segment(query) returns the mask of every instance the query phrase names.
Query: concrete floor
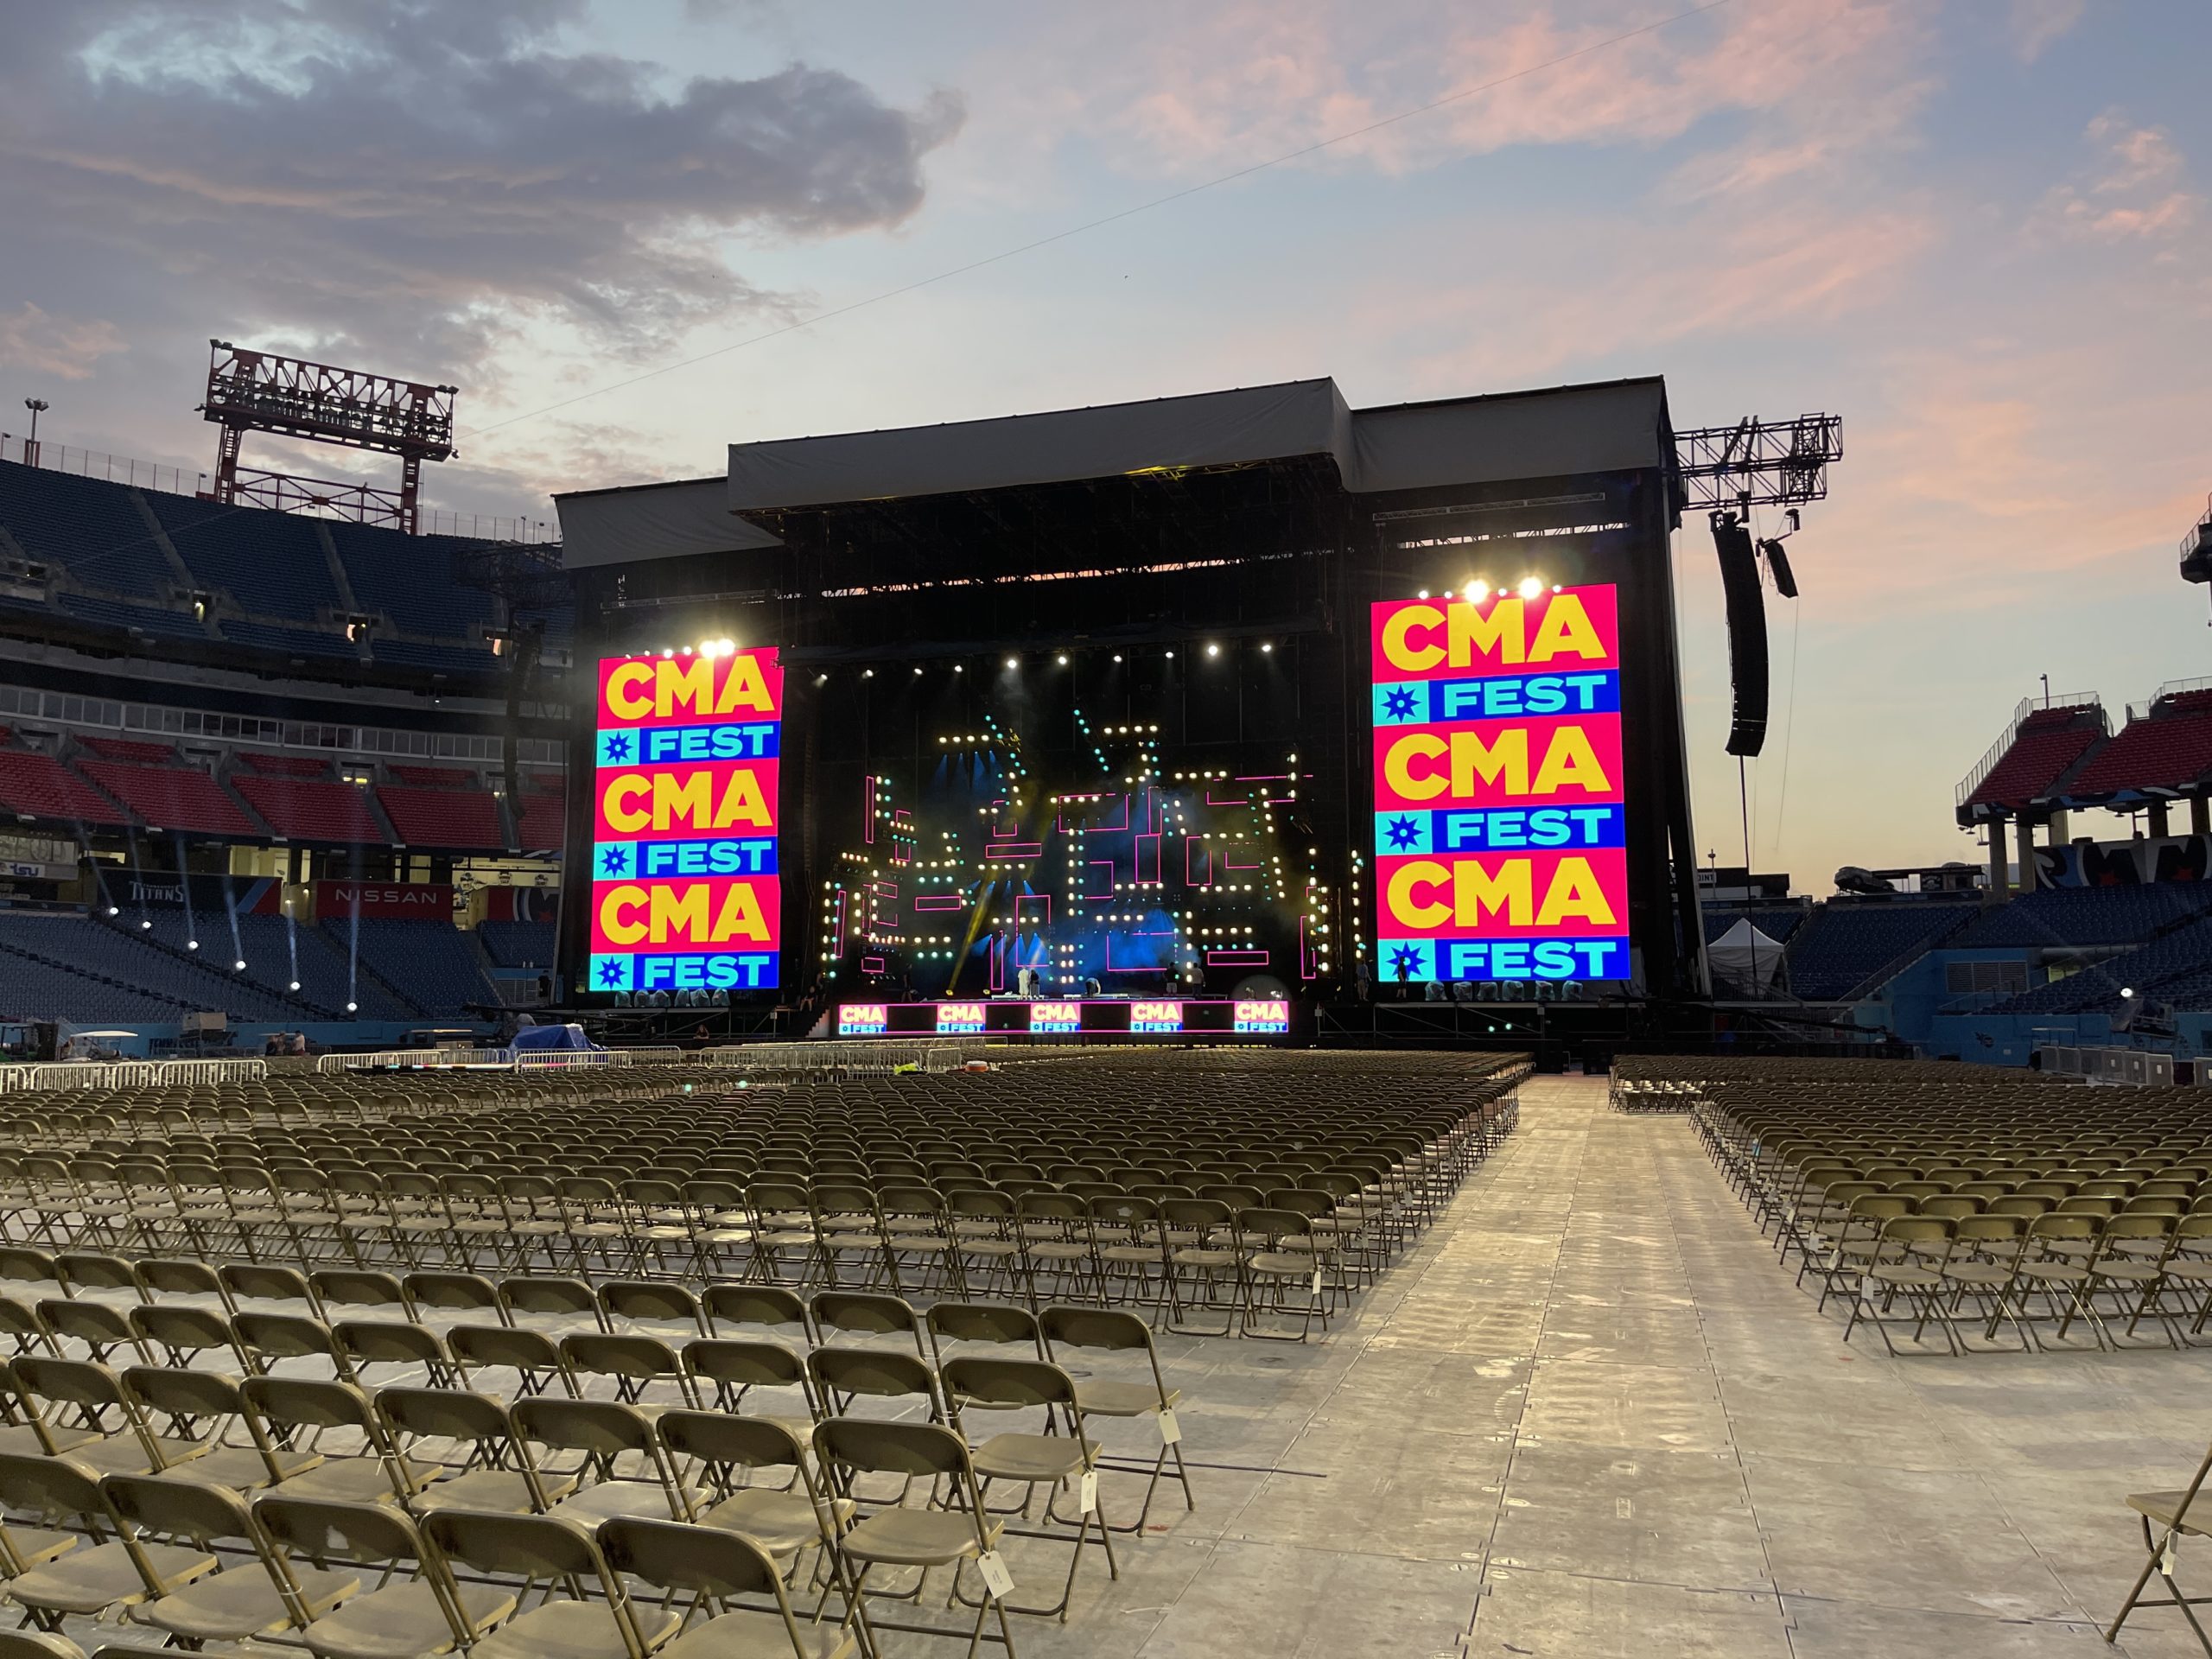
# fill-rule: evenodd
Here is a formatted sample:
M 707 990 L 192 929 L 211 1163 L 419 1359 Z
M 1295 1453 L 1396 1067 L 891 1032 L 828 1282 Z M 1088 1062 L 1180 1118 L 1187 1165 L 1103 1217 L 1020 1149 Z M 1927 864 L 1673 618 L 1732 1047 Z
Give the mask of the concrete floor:
M 1609 1113 L 1603 1081 L 1562 1077 L 1525 1086 L 1520 1129 L 1409 1258 L 1320 1346 L 1171 1340 L 1172 1377 L 1191 1392 L 1183 1427 L 1201 1501 L 1188 1516 L 1163 1493 L 1154 1535 L 1123 1548 L 1121 1582 L 1089 1576 L 1069 1627 L 1021 1619 L 1014 1633 L 1023 1654 L 1183 1659 L 1186 1656 L 1697 1656 L 1699 1659 L 1826 1659 L 1868 1655 L 2087 1658 L 2142 1559 L 2124 1492 L 2183 1484 L 2212 1435 L 2212 1362 L 2204 1353 L 1890 1358 L 1871 1337 L 1842 1344 L 1840 1322 L 1816 1316 L 1700 1149 L 1687 1119 Z M 2120 1650 L 2139 1657 L 2199 1652 L 2175 1612 L 2149 1611 L 2131 1623 Z M 1039 1583 L 1065 1554 L 1015 1563 Z M 2183 1554 L 2212 1584 L 2212 1544 Z M 1105 1496 L 1128 1518 L 1128 1487 L 1113 1479 Z

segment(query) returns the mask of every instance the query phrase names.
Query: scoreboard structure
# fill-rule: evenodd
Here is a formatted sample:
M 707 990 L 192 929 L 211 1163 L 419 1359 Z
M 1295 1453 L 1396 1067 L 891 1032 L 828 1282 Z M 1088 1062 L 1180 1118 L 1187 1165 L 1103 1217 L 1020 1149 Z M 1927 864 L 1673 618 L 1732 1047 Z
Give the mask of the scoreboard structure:
M 1546 588 L 1532 582 L 1514 591 L 1468 588 L 1458 598 L 1376 602 L 1371 608 L 1376 926 L 1373 969 L 1377 982 L 1628 980 L 1631 972 L 1618 594 L 1611 585 Z
M 782 984 L 779 785 L 784 682 L 778 649 L 706 646 L 677 652 L 604 658 L 598 663 L 598 708 L 594 753 L 588 984 L 594 993 L 772 989 Z

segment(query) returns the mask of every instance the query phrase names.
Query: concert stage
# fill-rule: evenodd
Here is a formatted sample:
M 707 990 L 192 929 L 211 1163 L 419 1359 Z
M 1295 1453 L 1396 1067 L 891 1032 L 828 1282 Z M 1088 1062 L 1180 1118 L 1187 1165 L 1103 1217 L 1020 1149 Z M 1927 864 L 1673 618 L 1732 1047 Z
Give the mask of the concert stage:
M 572 994 L 607 1006 L 698 991 L 760 1009 L 799 1001 L 881 1011 L 884 1032 L 1111 1038 L 1331 1039 L 1327 1019 L 1293 1015 L 1277 1031 L 1239 1030 L 1238 1008 L 1362 1007 L 1445 981 L 1622 1006 L 1703 991 L 1669 552 L 1680 499 L 1663 386 L 1655 379 L 1354 411 L 1327 380 L 945 426 L 732 446 L 725 476 L 559 499 L 582 661 L 598 660 L 597 696 L 578 697 L 559 959 Z
M 1121 1038 L 1190 1042 L 1287 1039 L 1297 1023 L 1294 1007 L 1285 1000 L 1121 999 L 1036 1000 L 1006 998 L 977 1001 L 952 1001 L 914 1003 L 851 1002 L 839 1004 L 831 1033 L 838 1038 L 957 1036 L 1108 1039 Z

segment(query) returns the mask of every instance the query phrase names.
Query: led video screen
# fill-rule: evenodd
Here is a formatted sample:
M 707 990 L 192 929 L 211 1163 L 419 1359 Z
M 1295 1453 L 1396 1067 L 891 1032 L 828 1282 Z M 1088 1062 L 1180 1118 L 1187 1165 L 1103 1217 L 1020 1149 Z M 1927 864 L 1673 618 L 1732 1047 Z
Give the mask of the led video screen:
M 1630 971 L 1618 607 L 1611 584 L 1380 602 L 1371 612 L 1376 981 L 1384 985 L 1447 982 L 1627 980 Z
M 745 651 L 707 647 L 692 652 L 604 658 L 598 664 L 588 985 L 595 993 L 762 989 L 780 982 L 781 901 L 779 852 L 779 768 L 784 702 L 782 671 L 774 647 Z

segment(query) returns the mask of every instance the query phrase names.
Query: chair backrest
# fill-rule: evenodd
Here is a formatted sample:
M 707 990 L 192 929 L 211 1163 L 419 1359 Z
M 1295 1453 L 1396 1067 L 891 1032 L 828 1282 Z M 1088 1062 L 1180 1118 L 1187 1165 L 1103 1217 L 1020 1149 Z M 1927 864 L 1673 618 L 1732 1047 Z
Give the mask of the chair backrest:
M 795 1325 L 811 1335 L 811 1327 L 805 1303 L 793 1292 L 779 1287 L 717 1283 L 706 1287 L 705 1305 L 715 1325 Z
M 966 1444 L 958 1435 L 938 1424 L 857 1418 L 835 1418 L 816 1425 L 815 1446 L 825 1466 L 839 1466 L 849 1471 L 921 1478 L 949 1477 L 971 1486 L 974 1478 Z
M 134 1264 L 143 1291 L 155 1295 L 216 1295 L 228 1306 L 231 1294 L 216 1269 L 198 1260 L 159 1258 L 144 1258 Z
M 795 1352 L 776 1343 L 719 1338 L 701 1339 L 687 1344 L 683 1351 L 683 1363 L 696 1378 L 739 1388 L 764 1387 L 807 1387 L 809 1380 L 804 1363 Z
M 0 1505 L 10 1510 L 54 1518 L 79 1516 L 105 1527 L 113 1525 L 113 1513 L 92 1471 L 65 1458 L 0 1452 Z
M 311 1282 L 298 1269 L 270 1264 L 226 1262 L 218 1269 L 222 1282 L 234 1298 L 259 1300 L 297 1300 L 318 1306 Z
M 939 1351 L 940 1343 L 975 1342 L 1001 1344 L 1026 1344 L 1039 1357 L 1044 1357 L 1039 1319 L 1027 1309 L 1008 1304 L 944 1301 L 933 1304 L 926 1314 L 926 1325 L 933 1353 Z
M 761 1548 L 739 1532 L 619 1516 L 604 1522 L 597 1536 L 608 1564 L 617 1573 L 626 1573 L 666 1590 L 720 1600 L 741 1596 L 772 1596 L 777 1602 L 794 1655 L 800 1658 L 818 1649 L 803 1638 L 790 1609 L 780 1573 Z
M 1102 1351 L 1153 1351 L 1152 1331 L 1143 1319 L 1125 1311 L 1052 1305 L 1043 1310 L 1039 1319 L 1048 1351 L 1061 1346 Z
M 505 1322 L 508 1313 L 494 1282 L 476 1274 L 440 1271 L 409 1273 L 402 1282 L 405 1290 L 418 1308 L 457 1313 L 489 1312 Z
M 138 1366 L 124 1370 L 120 1379 L 124 1386 L 143 1407 L 168 1416 L 199 1419 L 219 1419 L 238 1415 L 245 1407 L 238 1380 L 220 1373 L 182 1368 Z
M 634 1407 L 613 1401 L 575 1400 L 539 1395 L 516 1402 L 511 1412 L 515 1430 L 521 1438 L 543 1445 L 607 1459 L 626 1452 L 652 1452 L 655 1446 L 652 1427 L 646 1417 Z
M 1049 1362 L 1023 1358 L 1003 1358 L 978 1355 L 959 1355 L 945 1360 L 942 1376 L 945 1391 L 953 1400 L 1005 1408 L 1052 1408 L 1075 1410 L 1076 1386 L 1065 1370 Z
M 289 1427 L 330 1428 L 346 1427 L 359 1429 L 376 1441 L 376 1421 L 367 1396 L 356 1386 L 339 1381 L 258 1376 L 244 1378 L 239 1390 L 250 1410 L 265 1421 Z
M 589 1533 L 563 1520 L 544 1516 L 504 1515 L 439 1509 L 425 1518 L 421 1528 L 423 1536 L 442 1554 L 481 1572 L 537 1582 L 580 1580 L 601 1586 L 612 1602 L 621 1603 L 620 1592 Z
M 826 1400 L 841 1395 L 884 1398 L 922 1397 L 928 1402 L 933 1414 L 938 1413 L 937 1377 L 919 1357 L 897 1351 L 830 1346 L 814 1350 L 807 1357 L 808 1367 Z
M 749 1417 L 725 1412 L 673 1410 L 662 1414 L 655 1426 L 671 1453 L 712 1465 L 737 1466 L 751 1470 L 800 1466 L 807 1447 L 784 1423 L 766 1418 Z
M 565 1361 L 553 1339 L 543 1332 L 503 1325 L 455 1325 L 448 1329 L 445 1338 L 448 1351 L 461 1367 L 511 1368 L 528 1376 L 544 1371 L 567 1376 Z
M 655 1281 L 610 1281 L 600 1287 L 600 1299 L 608 1318 L 689 1324 L 704 1332 L 706 1328 L 697 1298 L 682 1285 Z
M 906 1336 L 914 1342 L 918 1356 L 921 1351 L 921 1325 L 915 1309 L 902 1298 L 886 1294 L 825 1289 L 812 1298 L 809 1306 L 817 1332 Z
M 203 1546 L 219 1539 L 259 1540 L 245 1502 L 232 1491 L 210 1483 L 172 1477 L 112 1474 L 104 1477 L 100 1485 L 112 1509 L 122 1519 L 143 1531 L 168 1536 L 188 1538 Z
M 334 1306 L 395 1308 L 411 1319 L 414 1306 L 399 1278 L 383 1272 L 350 1268 L 321 1269 L 310 1275 L 310 1283 L 325 1307 Z
M 604 1313 L 595 1290 L 584 1280 L 564 1277 L 524 1275 L 501 1280 L 499 1293 L 511 1312 L 563 1317 L 588 1316 L 596 1324 L 603 1324 Z

